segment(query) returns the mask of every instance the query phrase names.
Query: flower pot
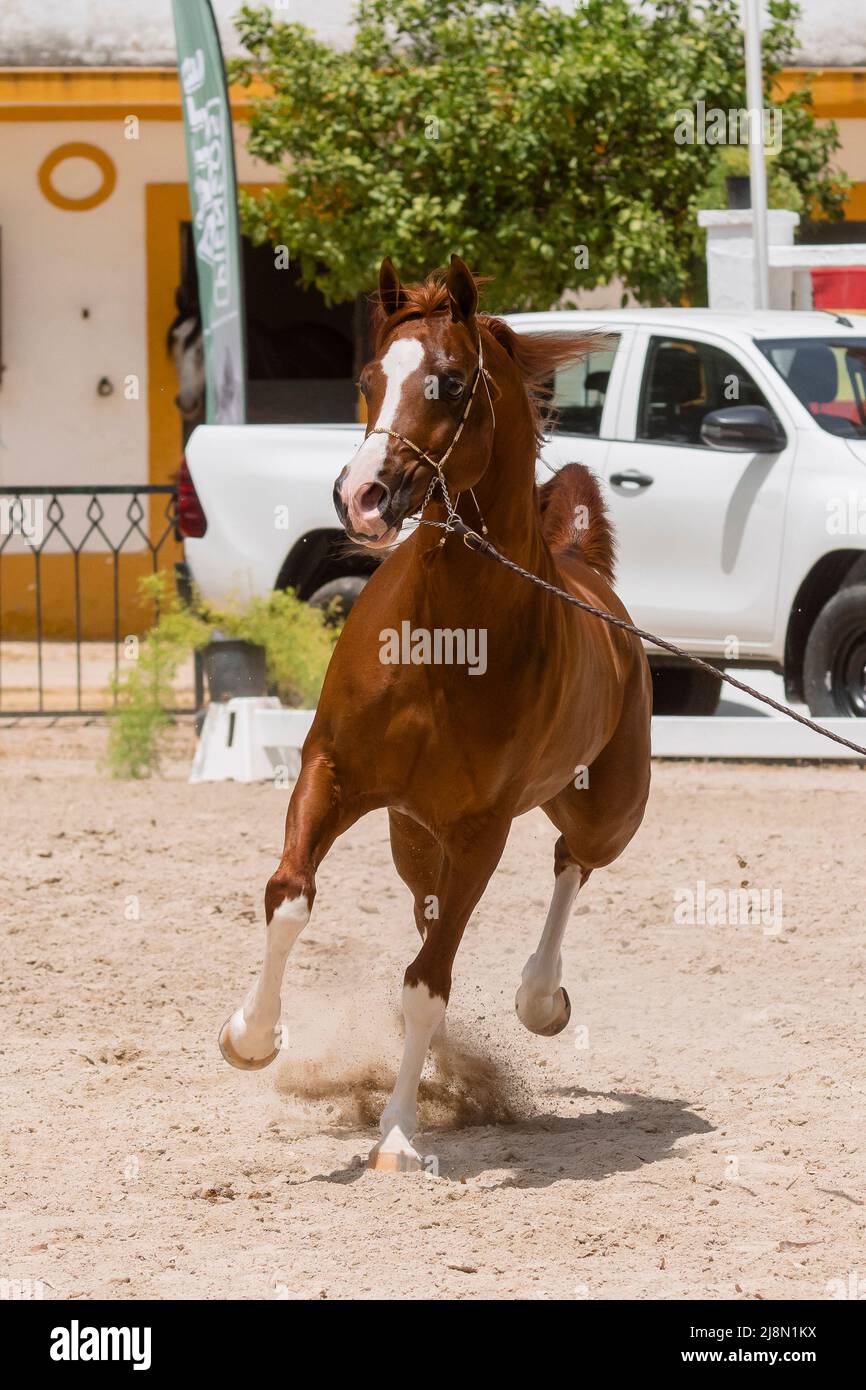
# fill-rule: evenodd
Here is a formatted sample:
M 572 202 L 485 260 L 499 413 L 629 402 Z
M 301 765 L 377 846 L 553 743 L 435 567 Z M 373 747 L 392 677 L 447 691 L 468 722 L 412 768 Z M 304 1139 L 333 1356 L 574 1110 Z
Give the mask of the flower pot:
M 204 667 L 211 703 L 221 703 L 235 697 L 250 696 L 263 696 L 267 694 L 267 681 L 265 648 L 243 640 L 225 639 L 215 635 L 202 654 Z
M 751 208 L 751 191 L 749 175 L 727 175 L 726 179 L 727 201 L 728 209 L 737 210 Z

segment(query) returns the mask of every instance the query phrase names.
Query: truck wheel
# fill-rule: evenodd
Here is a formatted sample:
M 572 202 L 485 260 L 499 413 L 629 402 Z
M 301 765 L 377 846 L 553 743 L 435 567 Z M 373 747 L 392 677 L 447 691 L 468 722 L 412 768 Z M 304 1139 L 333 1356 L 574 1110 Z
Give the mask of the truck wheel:
M 854 585 L 838 592 L 821 610 L 810 632 L 805 649 L 803 677 L 805 699 L 812 716 L 837 717 L 866 717 L 866 585 Z
M 677 715 L 708 716 L 714 714 L 718 705 L 722 682 L 720 676 L 712 676 L 701 669 L 682 666 L 660 664 L 652 666 L 653 692 L 653 715 Z
M 336 624 L 345 620 L 367 581 L 367 576 L 346 576 L 329 581 L 314 592 L 308 599 L 309 606 L 328 610 L 333 603 L 332 615 L 329 620 Z

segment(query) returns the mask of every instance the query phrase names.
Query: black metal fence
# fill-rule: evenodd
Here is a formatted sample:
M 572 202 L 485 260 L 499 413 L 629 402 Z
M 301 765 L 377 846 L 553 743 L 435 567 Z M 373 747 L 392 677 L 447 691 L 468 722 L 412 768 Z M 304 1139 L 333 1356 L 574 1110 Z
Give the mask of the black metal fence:
M 175 485 L 19 486 L 0 485 L 0 716 L 13 718 L 103 714 L 117 701 L 117 693 L 106 686 L 104 703 L 89 707 L 83 700 L 82 663 L 87 596 L 82 587 L 82 556 L 86 553 L 110 557 L 110 574 L 105 581 L 110 585 L 111 635 L 98 640 L 113 642 L 113 672 L 116 680 L 120 670 L 121 626 L 121 564 L 135 558 L 140 569 L 142 555 L 153 574 L 159 570 L 162 551 L 173 539 L 177 539 L 177 491 Z M 56 707 L 46 705 L 45 653 L 53 644 L 46 636 L 45 560 L 54 554 L 71 556 L 73 634 L 67 639 L 74 647 L 74 703 Z M 11 637 L 4 629 L 4 568 L 13 557 L 26 560 L 29 555 L 33 565 L 33 636 L 20 639 L 35 645 L 32 707 L 10 708 L 4 688 L 4 674 L 8 673 L 11 653 L 21 634 Z M 165 507 L 151 531 L 150 498 L 165 498 Z M 110 498 L 129 498 L 125 510 L 107 503 Z M 196 665 L 195 678 L 196 696 L 200 690 L 200 674 Z M 71 504 L 75 498 L 89 499 L 79 506 Z M 77 539 L 69 533 L 77 526 Z M 113 526 L 116 539 L 108 533 Z

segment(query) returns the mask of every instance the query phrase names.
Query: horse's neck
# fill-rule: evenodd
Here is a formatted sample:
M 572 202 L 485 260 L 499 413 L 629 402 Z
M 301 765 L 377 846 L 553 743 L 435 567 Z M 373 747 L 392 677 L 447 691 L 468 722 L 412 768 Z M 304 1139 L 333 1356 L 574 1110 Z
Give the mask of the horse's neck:
M 542 534 L 535 490 L 535 438 L 531 427 L 508 434 L 499 427 L 489 467 L 473 491 L 452 498 L 463 521 L 479 534 L 485 525 L 487 538 L 503 555 L 535 573 L 549 578 L 549 553 Z M 487 602 L 482 606 L 492 615 L 498 613 L 506 626 L 513 624 L 517 613 L 531 609 L 540 591 L 534 586 L 516 580 L 514 574 L 466 547 L 457 536 L 449 536 L 440 550 L 443 532 L 422 526 L 418 554 L 418 586 L 437 603 L 445 597 L 441 590 L 448 591 L 447 605 L 465 598 L 476 611 L 479 581 Z M 438 508 L 427 515 L 444 521 L 445 508 Z
M 481 530 L 480 512 L 487 529 L 488 539 L 507 557 L 526 567 L 531 567 L 538 562 L 539 552 L 543 545 L 536 496 L 535 469 L 537 449 L 532 424 L 522 422 L 516 429 L 497 428 L 490 464 L 474 491 L 477 507 L 471 496 L 465 494 L 458 509 L 464 520 L 476 530 Z

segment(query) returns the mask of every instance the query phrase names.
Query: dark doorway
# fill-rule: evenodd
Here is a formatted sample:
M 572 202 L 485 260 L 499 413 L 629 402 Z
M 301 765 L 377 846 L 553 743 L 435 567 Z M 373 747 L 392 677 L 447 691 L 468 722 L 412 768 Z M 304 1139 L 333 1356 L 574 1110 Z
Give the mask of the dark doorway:
M 242 240 L 247 346 L 247 418 L 249 423 L 309 423 L 354 422 L 357 418 L 356 365 L 359 346 L 356 342 L 356 326 L 361 318 L 356 301 L 328 307 L 319 291 L 300 287 L 298 267 L 277 268 L 275 248 L 268 244 L 256 247 L 245 236 Z M 187 301 L 198 305 L 197 277 L 190 223 L 183 223 L 181 256 L 182 284 Z

